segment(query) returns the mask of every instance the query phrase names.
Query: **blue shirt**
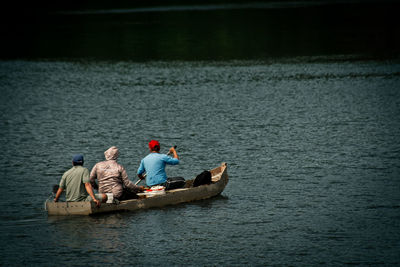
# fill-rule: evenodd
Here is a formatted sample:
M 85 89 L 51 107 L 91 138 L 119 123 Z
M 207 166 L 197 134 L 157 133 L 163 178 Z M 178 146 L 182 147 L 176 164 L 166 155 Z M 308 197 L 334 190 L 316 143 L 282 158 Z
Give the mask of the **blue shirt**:
M 156 153 L 151 153 L 142 159 L 139 167 L 137 173 L 138 175 L 146 172 L 146 184 L 149 186 L 157 185 L 166 182 L 167 178 L 166 174 L 165 169 L 166 164 L 175 165 L 179 164 L 179 160 L 168 156 L 164 154 Z

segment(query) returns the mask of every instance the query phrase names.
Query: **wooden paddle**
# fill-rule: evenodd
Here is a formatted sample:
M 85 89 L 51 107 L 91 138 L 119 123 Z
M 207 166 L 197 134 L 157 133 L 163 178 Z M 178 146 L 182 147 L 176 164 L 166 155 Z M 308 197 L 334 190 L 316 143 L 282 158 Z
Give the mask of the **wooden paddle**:
M 143 174 L 143 179 L 139 179 L 135 184 L 136 185 L 138 185 L 141 181 L 145 179 L 146 175 L 146 173 Z M 177 145 L 174 145 L 175 150 L 177 147 Z M 172 153 L 168 152 L 167 155 L 170 155 Z

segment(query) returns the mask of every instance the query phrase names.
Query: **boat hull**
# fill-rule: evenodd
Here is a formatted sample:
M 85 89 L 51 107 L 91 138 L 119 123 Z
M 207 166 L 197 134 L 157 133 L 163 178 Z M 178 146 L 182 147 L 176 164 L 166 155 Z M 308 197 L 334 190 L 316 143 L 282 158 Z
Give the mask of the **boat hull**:
M 117 204 L 113 203 L 102 203 L 101 207 L 96 207 L 94 202 L 46 202 L 46 209 L 49 215 L 87 215 L 118 211 L 132 211 L 142 209 L 155 208 L 182 203 L 195 201 L 210 198 L 220 194 L 224 189 L 228 182 L 227 163 L 223 163 L 218 167 L 211 170 L 212 176 L 212 183 L 209 185 L 204 185 L 196 187 L 190 187 L 194 180 L 188 180 L 185 188 L 176 189 L 168 191 L 164 194 L 144 198 L 122 201 Z

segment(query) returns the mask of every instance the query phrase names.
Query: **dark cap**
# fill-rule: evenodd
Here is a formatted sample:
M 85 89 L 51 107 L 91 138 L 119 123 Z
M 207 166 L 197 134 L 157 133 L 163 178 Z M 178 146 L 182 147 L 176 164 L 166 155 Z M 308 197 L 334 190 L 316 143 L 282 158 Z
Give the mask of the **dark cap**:
M 83 163 L 84 160 L 83 155 L 79 154 L 75 154 L 77 155 L 74 155 L 72 161 L 75 163 Z

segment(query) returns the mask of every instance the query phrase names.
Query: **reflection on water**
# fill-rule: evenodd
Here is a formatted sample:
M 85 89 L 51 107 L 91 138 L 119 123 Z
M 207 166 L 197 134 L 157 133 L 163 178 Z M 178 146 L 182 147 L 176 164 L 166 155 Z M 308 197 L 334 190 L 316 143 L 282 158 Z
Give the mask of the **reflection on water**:
M 172 207 L 168 207 L 147 211 L 124 212 L 94 215 L 96 216 L 51 216 L 46 219 L 52 232 L 47 241 L 51 245 L 64 247 L 64 249 L 92 250 L 96 250 L 97 245 L 99 250 L 104 251 L 112 258 L 114 253 L 120 252 L 121 248 L 126 246 L 128 241 L 129 247 L 142 250 L 151 255 L 154 248 L 160 245 L 159 243 L 169 243 L 168 236 L 171 230 L 183 224 L 194 229 L 198 229 L 197 224 L 201 222 L 200 217 L 194 214 L 190 210 L 197 209 L 208 211 L 221 208 L 228 203 L 229 198 L 221 195 L 211 199 Z M 98 259 L 94 258 L 95 261 L 103 262 L 102 255 L 98 255 Z M 22 226 L 31 224 L 29 221 L 24 221 Z M 175 234 L 184 234 L 182 231 Z M 181 241 L 186 240 L 182 236 Z
M 48 217 L 48 222 L 55 232 L 51 236 L 51 243 L 72 249 L 77 248 L 81 248 L 88 249 L 93 243 L 93 242 L 101 244 L 101 247 L 111 253 L 121 247 L 124 241 L 125 240 L 121 240 L 121 235 L 127 226 L 125 221 L 121 219 L 121 215 L 117 214 L 110 214 L 106 216 L 90 217 L 63 217 L 65 216 L 56 217 L 58 216 Z

